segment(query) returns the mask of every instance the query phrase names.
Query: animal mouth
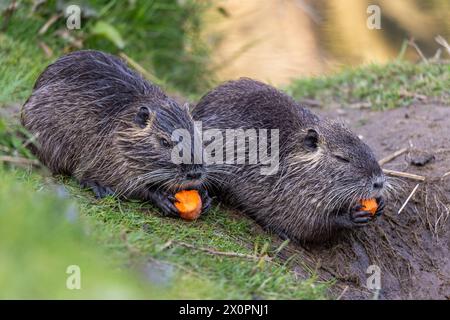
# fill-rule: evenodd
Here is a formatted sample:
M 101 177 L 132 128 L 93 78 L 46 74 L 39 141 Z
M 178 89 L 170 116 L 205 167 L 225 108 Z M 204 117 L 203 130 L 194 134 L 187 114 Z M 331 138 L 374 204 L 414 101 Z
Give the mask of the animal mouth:
M 180 190 L 193 190 L 193 189 L 197 190 L 201 188 L 203 184 L 203 180 L 189 180 L 185 182 L 184 182 L 179 185 Z
M 203 187 L 204 181 L 203 179 L 197 179 L 195 180 L 185 180 L 181 182 L 176 183 L 170 186 L 168 191 L 175 193 L 184 190 L 195 190 L 199 191 Z
M 180 189 L 183 190 L 190 190 L 194 189 L 197 190 L 201 189 L 205 181 L 205 174 L 201 172 L 197 171 L 192 171 L 187 173 L 185 177 L 181 181 L 179 184 Z

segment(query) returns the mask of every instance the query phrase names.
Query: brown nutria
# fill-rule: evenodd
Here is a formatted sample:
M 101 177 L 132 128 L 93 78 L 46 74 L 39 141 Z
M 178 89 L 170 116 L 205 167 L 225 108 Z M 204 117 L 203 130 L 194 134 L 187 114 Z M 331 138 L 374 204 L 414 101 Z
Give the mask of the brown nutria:
M 240 129 L 244 130 L 259 129 L 279 129 L 279 167 L 274 174 L 261 175 L 261 163 L 251 164 L 246 160 L 244 165 L 232 164 L 213 164 L 211 170 L 225 173 L 221 182 L 216 185 L 222 200 L 248 214 L 265 227 L 282 236 L 301 241 L 314 241 L 327 239 L 335 234 L 337 230 L 363 226 L 382 213 L 384 206 L 382 195 L 386 188 L 386 180 L 370 148 L 354 134 L 340 123 L 320 118 L 294 101 L 291 97 L 268 85 L 251 79 L 244 78 L 221 85 L 202 97 L 192 112 L 195 120 L 202 121 L 203 129 Z M 376 197 L 378 205 L 376 216 L 362 209 L 359 200 Z M 225 145 L 235 143 L 234 137 L 232 141 L 226 141 Z M 269 149 L 276 145 L 270 142 Z M 249 148 L 245 147 L 248 156 Z
M 125 63 L 118 58 L 98 51 L 87 50 L 74 52 L 61 57 L 41 74 L 35 84 L 32 94 L 23 107 L 21 117 L 22 123 L 35 137 L 37 142 L 34 151 L 43 164 L 53 173 L 74 176 L 83 186 L 92 188 L 98 198 L 113 194 L 123 197 L 149 201 L 159 207 L 165 215 L 178 216 L 178 212 L 173 203 L 174 199 L 173 195 L 176 191 L 187 188 L 200 190 L 203 198 L 203 212 L 210 206 L 210 199 L 202 186 L 206 178 L 206 171 L 203 164 L 176 164 L 171 161 L 172 146 L 171 135 L 174 130 L 181 129 L 193 132 L 194 126 L 193 119 L 187 106 L 180 106 L 158 87 L 146 81 L 138 74 L 127 67 Z

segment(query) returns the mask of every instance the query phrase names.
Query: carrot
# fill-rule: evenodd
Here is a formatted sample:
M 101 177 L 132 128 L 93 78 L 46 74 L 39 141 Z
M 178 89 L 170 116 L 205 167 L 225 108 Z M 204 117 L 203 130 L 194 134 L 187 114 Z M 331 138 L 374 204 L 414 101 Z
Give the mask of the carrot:
M 378 207 L 376 199 L 372 198 L 370 199 L 364 199 L 360 201 L 360 202 L 362 206 L 362 210 L 371 212 L 372 215 L 375 215 L 376 212 Z
M 186 220 L 193 220 L 197 219 L 200 215 L 202 206 L 202 201 L 198 191 L 196 190 L 183 190 L 175 194 L 175 198 L 178 200 L 174 204 L 179 211 L 180 217 Z

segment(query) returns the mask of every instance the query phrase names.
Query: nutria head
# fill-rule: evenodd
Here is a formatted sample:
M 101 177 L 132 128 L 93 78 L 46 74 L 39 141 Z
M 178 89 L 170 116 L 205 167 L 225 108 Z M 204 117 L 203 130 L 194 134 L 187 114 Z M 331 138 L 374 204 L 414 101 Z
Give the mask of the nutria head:
M 174 192 L 184 189 L 199 189 L 206 179 L 206 170 L 202 163 L 194 163 L 180 164 L 173 160 L 173 150 L 177 145 L 177 141 L 172 141 L 173 133 L 177 130 L 185 130 L 194 138 L 198 133 L 187 105 L 181 106 L 171 100 L 167 100 L 160 103 L 149 103 L 145 101 L 135 103 L 134 114 L 128 114 L 129 121 L 124 122 L 117 136 L 116 142 L 125 160 L 124 162 L 130 173 L 130 178 L 150 188 L 156 186 Z M 191 147 L 191 155 L 195 151 Z
M 316 119 L 306 125 L 295 139 L 296 143 L 291 146 L 295 149 L 287 159 L 290 175 L 297 189 L 301 190 L 301 205 L 309 206 L 301 211 L 304 225 L 308 225 L 310 230 L 321 230 L 325 233 L 331 233 L 334 226 L 334 220 L 340 216 L 348 213 L 363 199 L 382 197 L 385 192 L 389 187 L 385 177 L 371 149 L 354 134 L 341 123 L 324 119 Z

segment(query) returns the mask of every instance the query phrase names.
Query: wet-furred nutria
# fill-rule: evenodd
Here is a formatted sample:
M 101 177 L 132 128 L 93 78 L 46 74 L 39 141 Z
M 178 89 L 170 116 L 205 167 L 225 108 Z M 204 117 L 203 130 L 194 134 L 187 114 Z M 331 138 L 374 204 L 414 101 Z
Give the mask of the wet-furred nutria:
M 177 216 L 178 212 L 173 203 L 173 194 L 180 189 L 200 189 L 203 199 L 203 212 L 210 206 L 210 200 L 202 186 L 205 180 L 206 172 L 203 164 L 176 164 L 171 161 L 172 142 L 171 135 L 175 129 L 184 129 L 193 132 L 194 128 L 193 119 L 187 106 L 180 106 L 158 87 L 146 81 L 138 74 L 130 69 L 119 58 L 97 51 L 86 50 L 74 52 L 66 55 L 47 67 L 36 82 L 32 94 L 23 107 L 21 116 L 22 124 L 36 137 L 36 146 L 34 151 L 43 164 L 53 173 L 73 176 L 84 186 L 92 188 L 98 198 L 113 194 L 123 197 L 149 201 L 159 207 L 165 215 Z
M 301 241 L 320 241 L 325 240 L 336 234 L 336 231 L 365 225 L 382 213 L 384 206 L 382 195 L 386 188 L 386 180 L 370 148 L 354 134 L 340 123 L 320 118 L 294 101 L 291 97 L 268 85 L 254 80 L 244 78 L 236 81 L 231 81 L 219 86 L 204 96 L 194 108 L 192 113 L 196 121 L 202 120 L 203 129 L 279 129 L 279 169 L 272 174 L 261 175 L 261 164 L 214 164 L 212 171 L 223 171 L 223 180 L 215 185 L 222 200 L 248 214 L 265 227 L 285 237 Z M 378 209 L 375 215 L 363 210 L 360 204 L 360 199 L 377 198 Z

